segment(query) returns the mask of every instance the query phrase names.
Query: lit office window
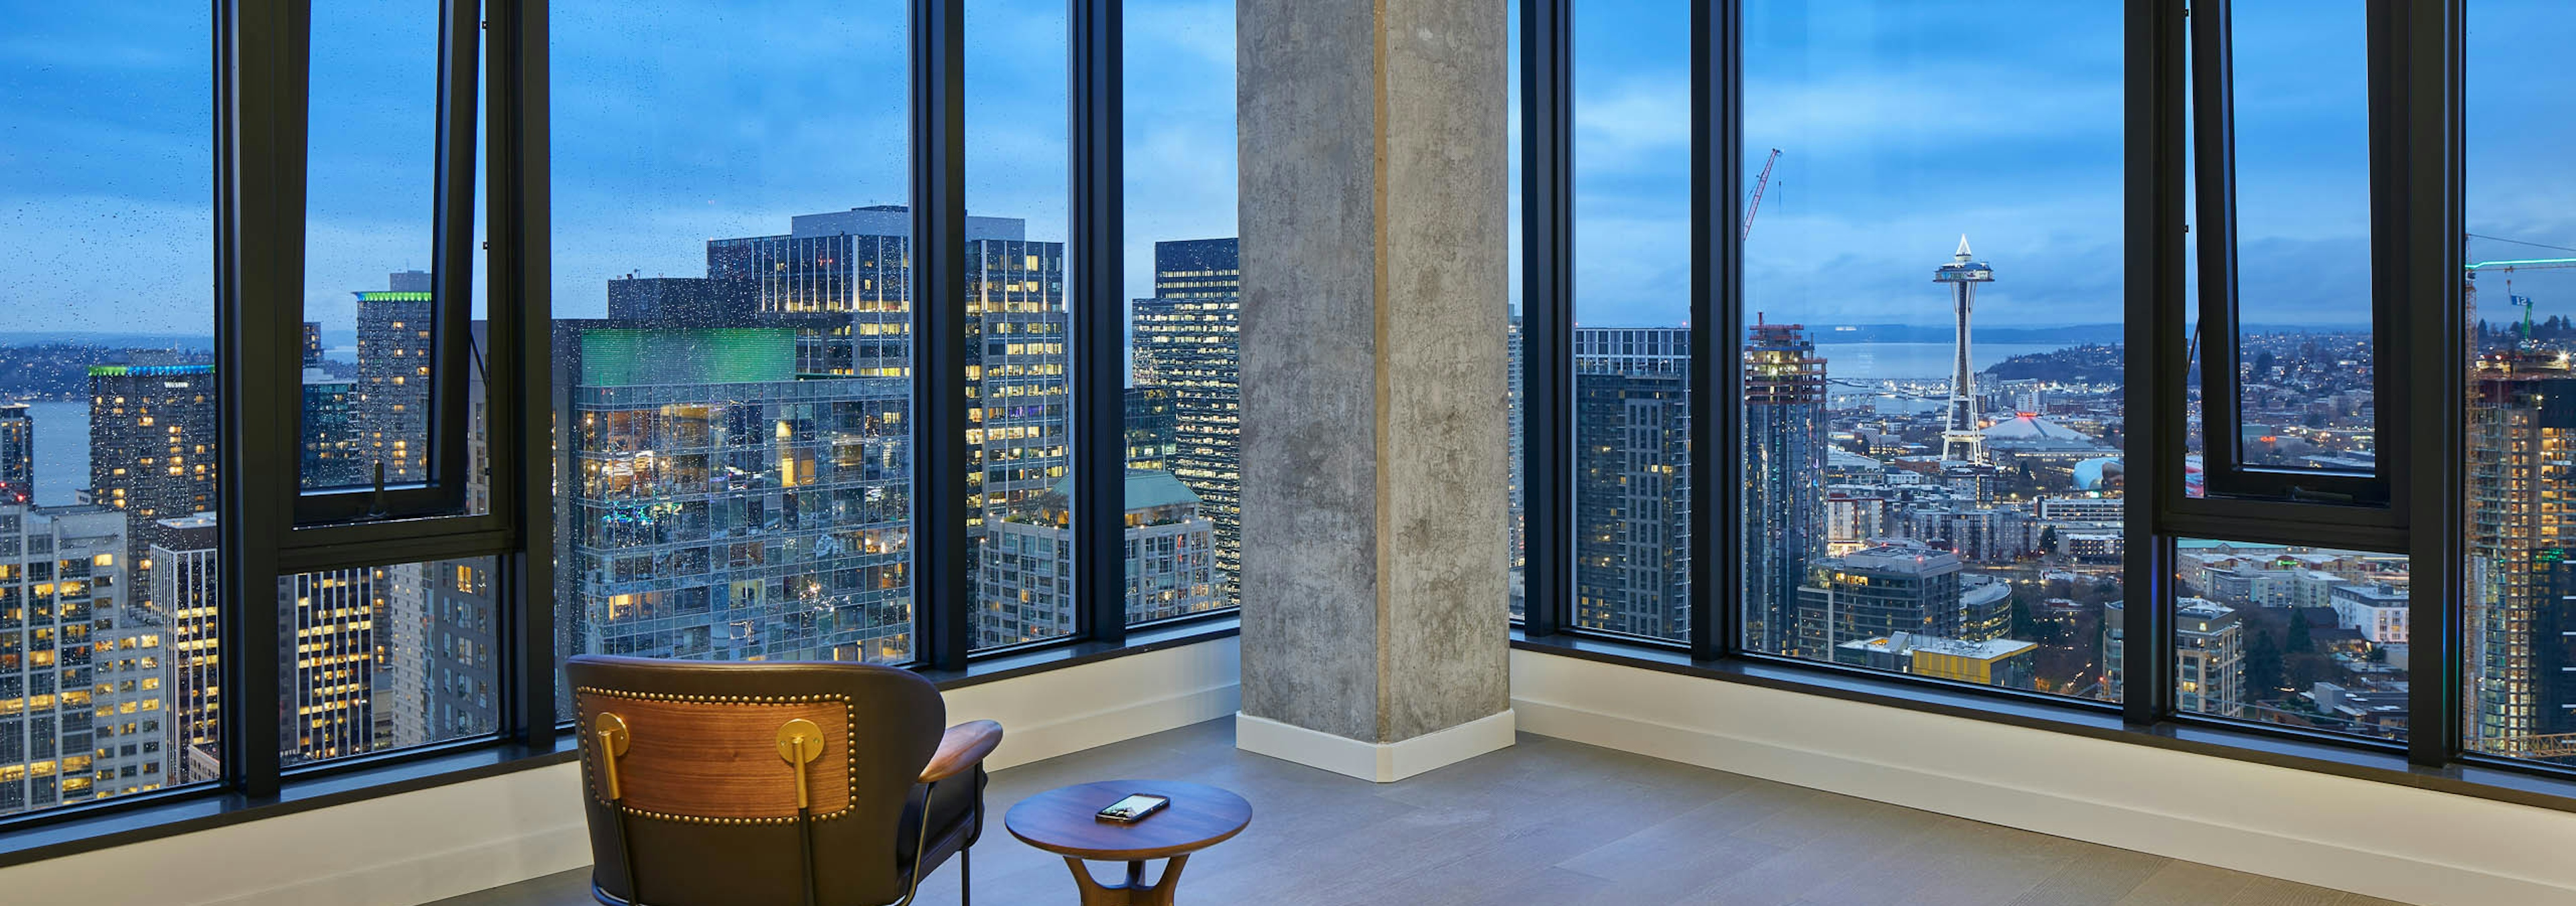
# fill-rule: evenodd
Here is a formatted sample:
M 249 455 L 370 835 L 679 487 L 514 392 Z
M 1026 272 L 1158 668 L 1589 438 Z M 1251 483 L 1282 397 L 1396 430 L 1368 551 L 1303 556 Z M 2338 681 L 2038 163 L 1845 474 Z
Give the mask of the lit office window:
M 288 766 L 490 734 L 498 729 L 501 638 L 493 557 L 339 569 L 280 577 L 278 588 L 280 642 L 278 674 L 282 762 Z M 210 720 L 220 696 L 211 691 L 182 703 L 170 718 L 183 727 Z M 181 675 L 214 675 L 215 663 L 182 655 L 172 660 Z M 211 556 L 213 551 L 181 552 L 182 557 Z
M 194 527 L 215 507 L 212 125 L 209 20 L 146 3 L 38 5 L 12 11 L 9 39 L 0 42 L 0 117 L 13 136 L 0 156 L 0 234 L 13 237 L 8 299 L 0 308 L 0 492 L 0 817 L 215 779 L 219 728 L 213 719 L 178 719 L 205 681 L 172 667 L 216 645 L 212 563 L 167 553 L 214 540 Z
M 1075 631 L 1071 442 L 1070 341 L 1067 250 L 1069 175 L 1066 5 L 1038 0 L 969 0 L 964 5 L 966 242 L 965 279 L 968 581 L 973 647 L 991 648 L 1062 637 Z
M 1236 606 L 1240 558 L 1239 465 L 1239 317 L 1241 306 L 1237 213 L 1234 4 L 1228 0 L 1169 0 L 1124 5 L 1126 254 L 1128 375 L 1125 404 L 1127 455 L 1125 545 L 1127 621 L 1137 624 Z
M 552 7 L 554 378 L 557 400 L 555 588 L 559 651 L 710 660 L 909 661 L 914 653 L 910 301 L 905 12 L 900 6 L 763 4 L 743 11 L 681 3 L 571 2 Z
M 1574 8 L 1574 293 L 1573 584 L 1572 627 L 1679 642 L 1687 639 L 1694 597 L 1687 551 L 1694 522 L 1687 503 L 1691 480 L 1688 366 L 1694 339 L 1688 320 L 1692 254 L 1689 246 L 1690 60 L 1689 3 L 1673 0 L 1635 4 L 1577 3 Z
M 2105 701 L 2119 698 L 2104 634 L 2115 631 L 2123 554 L 2122 12 L 2116 4 L 1896 2 L 1892 0 L 1755 0 L 1745 7 L 1744 222 L 1730 225 L 1744 246 L 1743 446 L 1744 646 L 1752 651 Z M 1980 23 L 1976 42 L 1922 40 L 1965 15 Z
M 2567 563 L 2567 547 L 2576 541 L 2576 513 L 2564 501 L 2576 491 L 2569 453 L 2576 448 L 2576 371 L 2568 364 L 2576 333 L 2576 173 L 2565 167 L 2562 128 L 2576 108 L 2560 87 L 2576 79 L 2576 68 L 2560 50 L 2576 32 L 2576 11 L 2542 0 L 2475 0 L 2467 5 L 2465 145 L 2469 336 L 2465 429 L 2463 601 L 2464 750 L 2576 766 L 2576 581 L 2576 564 Z
M 2408 709 L 2409 560 L 2403 555 L 2291 545 L 2184 539 L 2176 541 L 2175 658 L 2175 708 L 2181 712 L 2391 740 L 2404 739 Z M 2105 631 L 2110 647 L 2123 644 L 2116 612 Z

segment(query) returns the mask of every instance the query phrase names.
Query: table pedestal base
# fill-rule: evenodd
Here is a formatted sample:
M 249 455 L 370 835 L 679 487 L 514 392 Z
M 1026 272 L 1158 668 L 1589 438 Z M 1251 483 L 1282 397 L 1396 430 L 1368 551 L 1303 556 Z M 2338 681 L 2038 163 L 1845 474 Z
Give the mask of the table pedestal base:
M 1083 860 L 1075 857 L 1064 857 L 1080 889 L 1082 906 L 1172 906 L 1177 881 L 1188 858 L 1187 853 L 1170 857 L 1159 877 L 1150 886 L 1143 881 L 1145 861 L 1127 861 L 1125 880 L 1116 884 L 1103 884 L 1095 878 Z

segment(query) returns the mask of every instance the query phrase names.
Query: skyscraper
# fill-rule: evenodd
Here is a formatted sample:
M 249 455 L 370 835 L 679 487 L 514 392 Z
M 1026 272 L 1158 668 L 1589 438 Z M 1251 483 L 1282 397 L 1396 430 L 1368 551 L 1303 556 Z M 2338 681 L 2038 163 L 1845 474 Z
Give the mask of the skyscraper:
M 1575 506 L 1575 622 L 1580 627 L 1669 639 L 1687 637 L 1692 603 L 1688 556 L 1691 522 L 1688 498 L 1691 475 L 1688 364 L 1691 353 L 1690 328 L 1586 328 L 1575 331 Z
M 1218 567 L 1224 574 L 1224 597 L 1232 601 L 1240 563 L 1239 454 L 1241 284 L 1237 238 L 1156 242 L 1154 298 L 1133 300 L 1132 344 L 1136 386 L 1166 388 L 1173 394 L 1175 452 L 1170 470 L 1201 498 L 1201 510 L 1214 524 Z
M 2559 489 L 2576 480 L 2567 463 L 2567 451 L 2576 444 L 2576 373 L 2563 353 L 2510 348 L 2481 357 L 2470 376 L 2470 400 L 2466 416 L 2466 570 L 2470 588 L 2463 618 L 2470 728 L 2466 747 L 2479 753 L 2527 757 L 2534 749 L 2565 748 L 2565 735 L 2576 731 L 2576 640 L 2575 571 L 2568 562 L 2568 546 L 2576 541 L 2576 513 L 2555 499 Z
M 308 367 L 302 374 L 301 394 L 299 486 L 305 488 L 330 488 L 368 485 L 373 481 L 372 465 L 361 463 L 361 428 L 357 420 L 357 383 L 332 376 L 318 368 Z
M 34 446 L 36 426 L 29 406 L 22 403 L 0 405 L 0 504 L 33 502 L 34 489 Z
M 218 651 L 220 641 L 217 514 L 207 512 L 160 520 L 161 538 L 148 552 L 153 563 L 151 599 L 169 633 L 167 653 L 171 676 L 166 718 L 170 727 L 170 777 L 173 784 L 217 779 L 219 755 L 218 695 L 221 685 Z
M 1758 316 L 1743 354 L 1745 401 L 1744 499 L 1745 645 L 1774 653 L 1794 644 L 1798 587 L 1804 583 L 1808 564 L 1824 555 L 1825 363 L 1800 326 L 1762 323 Z
M 150 548 L 169 540 L 164 520 L 214 509 L 217 429 L 214 367 L 207 365 L 132 365 L 90 367 L 90 501 L 123 510 L 128 516 L 128 556 L 137 586 L 149 588 Z
M 1944 422 L 1942 455 L 1945 460 L 1982 461 L 1983 453 L 1979 429 L 1975 387 L 1970 355 L 1972 306 L 1976 284 L 1994 281 L 1990 265 L 1973 259 L 1967 238 L 1963 233 L 1954 256 L 1954 262 L 1937 268 L 1932 281 L 1951 285 L 1953 296 L 1955 331 L 1952 379 Z
M 324 363 L 325 352 L 321 334 L 321 322 L 308 321 L 303 323 L 303 344 L 302 363 L 305 368 L 318 368 Z
M 1176 450 L 1177 415 L 1173 405 L 1173 391 L 1168 387 L 1132 386 L 1125 389 L 1124 430 L 1126 445 L 1126 465 L 1132 470 L 1168 470 Z
M 0 718 L 0 815 L 160 788 L 167 780 L 163 699 L 167 677 L 163 654 L 166 632 L 153 615 L 132 603 L 125 514 L 99 504 L 53 507 L 0 503 L 0 616 L 18 627 L 0 634 Z
M 293 660 L 280 670 L 280 708 L 286 721 L 279 751 L 287 764 L 363 754 L 391 741 L 382 739 L 372 703 L 380 668 L 379 626 L 385 613 L 390 578 L 386 567 L 363 567 L 280 577 L 280 633 Z
M 799 338 L 795 328 L 639 326 L 631 322 L 558 319 L 553 340 L 563 450 L 558 459 L 557 603 L 565 644 L 574 651 L 717 660 L 771 659 L 898 660 L 910 655 L 913 591 L 909 550 L 913 485 L 909 382 L 891 377 L 798 376 Z
M 388 275 L 389 290 L 356 292 L 358 381 L 352 420 L 357 430 L 359 483 L 372 484 L 380 467 L 386 483 L 420 482 L 428 479 L 430 392 L 436 302 L 430 273 L 405 270 Z

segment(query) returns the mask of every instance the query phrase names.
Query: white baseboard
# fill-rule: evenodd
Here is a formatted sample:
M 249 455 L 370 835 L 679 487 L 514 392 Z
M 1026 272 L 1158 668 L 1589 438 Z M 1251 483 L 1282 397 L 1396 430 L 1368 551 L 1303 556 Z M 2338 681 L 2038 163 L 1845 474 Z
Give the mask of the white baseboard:
M 1514 742 L 1518 717 L 1509 710 L 1456 726 L 1393 743 L 1370 743 L 1246 714 L 1238 714 L 1236 726 L 1238 749 L 1380 783 L 1394 782 L 1506 747 Z
M 2295 769 L 1517 650 L 1513 656 L 1515 708 L 1524 731 L 1982 821 L 2428 906 L 2576 904 L 2576 865 L 2560 842 L 2576 838 L 2576 814 Z
M 158 906 L 410 906 L 582 867 L 591 862 L 576 764 L 561 764 L 1 868 L 0 903 L 149 903 Z M 1002 721 L 1006 738 L 987 763 L 997 769 L 1227 716 L 1240 708 L 1237 641 L 1227 638 L 963 687 L 945 694 L 951 723 L 987 718 Z

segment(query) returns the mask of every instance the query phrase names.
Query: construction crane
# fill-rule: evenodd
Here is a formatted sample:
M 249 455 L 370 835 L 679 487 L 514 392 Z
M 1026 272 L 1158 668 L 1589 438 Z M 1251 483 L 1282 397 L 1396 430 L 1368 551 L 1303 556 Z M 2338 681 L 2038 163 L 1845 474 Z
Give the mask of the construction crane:
M 2515 259 L 2478 262 L 2465 265 L 2463 300 L 2468 311 L 2476 311 L 2476 277 L 2483 273 L 2500 273 L 2508 275 L 2506 290 L 2508 303 L 2523 308 L 2522 340 L 2528 341 L 2531 336 L 2534 302 L 2531 297 L 2512 293 L 2510 274 L 2523 270 L 2576 268 L 2576 258 L 2553 258 L 2549 259 Z
M 1748 203 L 1738 242 L 1748 238 L 1772 174 L 1775 165 L 1782 153 L 1780 149 L 1774 148 L 1770 150 Z

